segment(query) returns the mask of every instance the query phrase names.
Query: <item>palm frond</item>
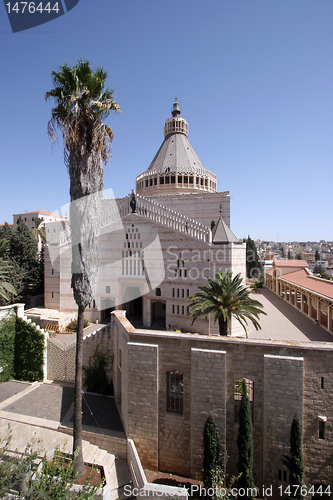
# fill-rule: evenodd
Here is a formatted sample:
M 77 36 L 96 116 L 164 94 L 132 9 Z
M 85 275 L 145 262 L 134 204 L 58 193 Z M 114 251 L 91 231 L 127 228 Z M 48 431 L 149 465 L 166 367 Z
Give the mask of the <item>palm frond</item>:
M 222 272 L 218 270 L 215 275 L 215 279 L 208 278 L 206 284 L 200 287 L 198 293 L 186 300 L 191 300 L 189 314 L 193 316 L 192 325 L 199 316 L 207 317 L 212 313 L 214 323 L 222 321 L 230 327 L 232 317 L 236 318 L 247 333 L 248 320 L 252 323 L 256 330 L 260 329 L 259 314 L 266 314 L 263 310 L 263 305 L 258 301 L 253 299 L 249 296 L 250 292 L 242 283 L 241 275 L 232 276 L 232 271 Z

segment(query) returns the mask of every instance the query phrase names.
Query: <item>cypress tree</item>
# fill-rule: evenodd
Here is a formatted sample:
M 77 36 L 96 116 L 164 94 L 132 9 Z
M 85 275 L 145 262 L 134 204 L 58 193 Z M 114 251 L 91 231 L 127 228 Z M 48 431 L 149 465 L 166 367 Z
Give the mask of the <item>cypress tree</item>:
M 291 494 L 289 498 L 296 498 L 297 500 L 301 500 L 305 497 L 301 493 L 301 488 L 303 484 L 304 476 L 304 464 L 302 446 L 302 428 L 298 416 L 295 415 L 292 422 L 290 434 L 290 455 L 284 455 L 282 461 L 289 471 L 289 481 Z M 298 489 L 293 485 L 299 485 Z
M 239 430 L 237 440 L 238 451 L 239 457 L 237 465 L 238 467 L 238 471 L 241 475 L 238 480 L 238 489 L 244 488 L 245 492 L 244 496 L 237 495 L 244 500 L 253 500 L 250 489 L 254 488 L 253 473 L 252 469 L 253 467 L 253 452 L 252 429 L 252 423 L 250 403 L 247 393 L 247 387 L 244 378 L 242 381 L 242 398 L 239 413 Z
M 218 438 L 217 430 L 211 414 L 207 419 L 205 424 L 203 438 L 204 446 L 203 469 L 203 479 L 206 490 L 207 489 L 212 487 L 212 474 L 220 463 L 220 454 Z

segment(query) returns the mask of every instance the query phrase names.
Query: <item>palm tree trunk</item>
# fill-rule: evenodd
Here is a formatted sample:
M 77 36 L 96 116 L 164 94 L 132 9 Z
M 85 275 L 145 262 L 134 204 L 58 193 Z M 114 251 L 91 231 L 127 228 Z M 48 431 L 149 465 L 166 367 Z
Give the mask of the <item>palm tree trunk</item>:
M 225 322 L 223 318 L 219 318 L 219 332 L 221 336 L 227 336 L 228 334 L 228 324 L 226 320 Z
M 78 472 L 78 478 L 84 474 L 85 470 L 83 459 L 82 446 L 82 362 L 83 340 L 84 310 L 85 310 L 84 306 L 79 306 L 78 309 L 77 334 L 76 347 L 76 368 L 75 379 L 74 402 L 74 414 L 73 437 L 73 457 L 76 450 L 78 451 L 73 472 L 73 476 Z

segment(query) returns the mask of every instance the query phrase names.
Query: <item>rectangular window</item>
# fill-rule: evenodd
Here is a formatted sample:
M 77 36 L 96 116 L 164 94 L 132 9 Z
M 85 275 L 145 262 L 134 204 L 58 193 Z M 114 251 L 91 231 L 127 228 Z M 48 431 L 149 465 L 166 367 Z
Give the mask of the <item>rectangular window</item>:
M 54 292 L 51 292 L 51 298 L 54 298 Z
M 156 296 L 161 296 L 161 288 L 156 288 Z
M 185 312 L 184 307 L 185 306 L 182 306 L 182 314 L 183 316 Z
M 185 291 L 186 290 L 182 289 L 182 298 L 184 298 L 184 295 Z
M 176 313 L 175 312 L 175 305 L 172 305 L 172 314 Z
M 187 297 L 189 297 L 189 289 L 187 289 Z
M 163 185 L 164 183 L 164 177 L 160 177 L 160 185 Z
M 109 294 L 110 292 L 110 286 L 106 286 L 106 293 Z
M 324 389 L 324 377 L 321 377 L 321 389 Z
M 96 303 L 94 299 L 93 301 L 93 307 L 95 310 L 96 307 Z
M 179 314 L 179 310 L 180 306 L 178 304 L 177 306 L 177 314 Z
M 51 274 L 54 275 L 54 269 L 52 269 Z
M 319 436 L 318 434 L 319 439 L 325 439 L 325 421 L 321 420 L 319 420 Z
M 178 288 L 177 290 L 177 296 L 179 299 L 180 293 L 179 294 L 180 290 Z
M 176 371 L 172 371 L 167 373 L 167 411 L 170 412 L 182 414 L 183 412 L 183 374 Z
M 175 295 L 175 290 L 173 287 L 172 292 L 172 296 L 174 299 Z

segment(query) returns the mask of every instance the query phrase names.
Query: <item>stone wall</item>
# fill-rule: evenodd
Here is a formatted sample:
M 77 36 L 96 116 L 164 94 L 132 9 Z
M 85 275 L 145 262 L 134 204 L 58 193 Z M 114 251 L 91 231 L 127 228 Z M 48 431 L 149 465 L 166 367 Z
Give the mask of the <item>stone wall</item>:
M 127 329 L 129 323 L 118 310 L 115 324 L 123 317 L 121 329 L 113 327 L 114 343 L 122 339 L 122 359 L 127 358 L 126 365 L 122 365 L 123 391 L 127 392 L 128 404 L 120 407 L 123 421 L 127 420 L 127 437 L 133 437 L 143 464 L 147 467 L 157 466 L 161 470 L 195 477 L 201 474 L 203 454 L 203 428 L 208 415 L 213 414 L 218 430 L 222 447 L 229 454 L 228 469 L 229 474 L 237 473 L 238 452 L 237 447 L 238 424 L 235 417 L 235 381 L 243 377 L 253 383 L 253 429 L 255 482 L 257 486 L 272 485 L 274 498 L 279 498 L 278 486 L 288 486 L 283 480 L 282 456 L 289 453 L 291 423 L 296 412 L 303 423 L 303 447 L 306 469 L 305 484 L 332 484 L 333 472 L 332 442 L 333 406 L 331 395 L 333 391 L 333 345 L 326 343 L 303 343 L 214 337 L 202 335 Z M 167 374 L 170 370 L 183 373 L 183 414 L 167 412 Z M 321 440 L 318 432 L 319 418 L 325 419 L 325 437 Z M 158 400 L 158 439 L 156 439 L 156 406 Z

